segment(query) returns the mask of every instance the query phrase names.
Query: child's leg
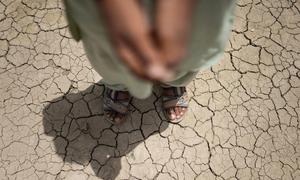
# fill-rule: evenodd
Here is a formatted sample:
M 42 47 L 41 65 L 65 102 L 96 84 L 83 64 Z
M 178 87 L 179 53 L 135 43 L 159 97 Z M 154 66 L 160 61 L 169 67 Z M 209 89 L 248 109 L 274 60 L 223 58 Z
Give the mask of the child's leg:
M 124 122 L 128 113 L 128 110 L 129 104 L 132 98 L 128 91 L 127 90 L 124 86 L 119 84 L 115 85 L 111 85 L 104 83 L 105 87 L 104 97 L 103 102 L 103 107 L 105 115 L 107 120 L 114 124 L 120 124 Z
M 172 122 L 176 123 L 180 122 L 183 118 L 183 117 L 187 110 L 188 106 L 188 97 L 185 86 L 192 81 L 195 76 L 196 76 L 197 72 L 190 72 L 178 77 L 178 78 L 173 81 L 164 83 L 165 84 L 160 84 L 163 89 L 163 109 L 165 113 L 167 119 L 168 119 Z

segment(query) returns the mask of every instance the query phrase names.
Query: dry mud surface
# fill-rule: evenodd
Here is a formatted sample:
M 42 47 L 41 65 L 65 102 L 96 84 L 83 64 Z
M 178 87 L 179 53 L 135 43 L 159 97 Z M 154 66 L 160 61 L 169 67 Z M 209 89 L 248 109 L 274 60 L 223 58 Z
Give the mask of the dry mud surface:
M 195 80 L 188 87 L 190 98 L 190 110 L 184 121 L 178 125 L 167 123 L 162 114 L 159 90 L 155 90 L 152 96 L 145 101 L 134 100 L 131 105 L 131 115 L 128 122 L 120 127 L 112 126 L 103 119 L 102 104 L 103 86 L 100 82 L 101 78 L 91 67 L 86 57 L 81 44 L 76 43 L 70 36 L 64 16 L 62 3 L 57 0 L 1 0 L 0 5 L 0 157 L 0 179 L 107 179 L 206 179 L 300 179 L 300 148 L 299 131 L 300 106 L 300 0 L 239 0 L 237 4 L 235 23 L 222 61 L 210 69 L 200 72 Z

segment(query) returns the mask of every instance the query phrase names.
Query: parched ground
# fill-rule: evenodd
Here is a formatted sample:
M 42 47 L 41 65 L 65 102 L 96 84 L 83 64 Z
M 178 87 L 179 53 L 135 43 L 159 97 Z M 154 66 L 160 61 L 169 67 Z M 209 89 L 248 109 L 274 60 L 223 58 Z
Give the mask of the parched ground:
M 129 121 L 121 127 L 112 126 L 103 119 L 102 104 L 103 86 L 98 75 L 91 67 L 80 44 L 70 38 L 63 12 L 63 6 L 59 0 L 0 0 L 0 164 L 0 179 L 101 179 L 205 179 L 300 179 L 300 79 L 300 0 L 241 0 L 237 2 L 236 21 L 224 57 L 220 63 L 207 70 L 200 73 L 188 87 L 191 98 L 190 103 L 190 110 L 185 120 L 178 125 L 168 124 L 161 113 L 159 89 L 146 101 L 134 100 L 131 107 L 131 115 Z

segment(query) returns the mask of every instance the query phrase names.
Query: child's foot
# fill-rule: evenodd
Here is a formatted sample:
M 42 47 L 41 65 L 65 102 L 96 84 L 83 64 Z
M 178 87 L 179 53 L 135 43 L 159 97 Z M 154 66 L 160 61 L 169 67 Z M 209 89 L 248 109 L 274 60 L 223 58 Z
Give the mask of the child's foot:
M 179 123 L 183 118 L 183 117 L 187 111 L 188 107 L 188 96 L 185 87 L 166 87 L 168 88 L 163 88 L 163 92 L 162 96 L 163 100 L 163 104 L 162 102 L 164 112 L 167 119 L 171 122 L 175 123 Z
M 124 91 L 117 91 L 110 89 L 106 88 L 106 90 L 104 94 L 104 99 L 103 103 L 104 113 L 108 121 L 116 125 L 123 124 L 121 123 L 125 122 L 128 112 L 128 110 L 129 104 L 132 98 L 129 93 L 130 92 Z

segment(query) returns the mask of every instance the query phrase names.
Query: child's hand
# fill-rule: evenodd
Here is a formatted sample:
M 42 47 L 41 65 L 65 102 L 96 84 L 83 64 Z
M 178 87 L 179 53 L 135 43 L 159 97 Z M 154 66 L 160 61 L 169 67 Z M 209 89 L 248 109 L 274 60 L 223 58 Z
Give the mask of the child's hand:
M 158 50 L 153 43 L 153 39 L 150 34 L 150 28 L 146 17 L 140 5 L 136 0 L 99 0 L 99 6 L 105 18 L 109 33 L 113 44 L 116 51 L 120 58 L 132 71 L 134 73 L 141 78 L 150 80 L 155 81 L 165 81 L 169 79 L 172 73 L 172 72 L 165 67 L 161 58 Z
M 195 7 L 196 0 L 162 0 L 157 2 L 156 6 L 155 23 L 154 28 L 156 37 L 158 42 L 162 57 L 162 59 L 166 62 L 167 66 L 172 68 L 176 68 L 177 66 L 186 55 L 187 51 L 187 45 L 190 33 L 192 21 L 193 7 Z

